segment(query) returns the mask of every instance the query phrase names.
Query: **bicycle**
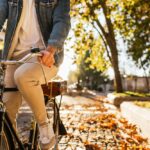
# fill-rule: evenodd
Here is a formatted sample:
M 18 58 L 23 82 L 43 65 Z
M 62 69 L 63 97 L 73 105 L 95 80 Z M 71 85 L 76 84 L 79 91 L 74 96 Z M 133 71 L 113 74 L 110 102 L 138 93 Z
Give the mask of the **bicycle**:
M 2 100 L 2 98 L 4 91 L 16 91 L 19 89 L 15 88 L 5 88 L 4 83 L 4 74 L 7 65 L 10 65 L 21 64 L 25 63 L 30 59 L 35 56 L 39 56 L 39 51 L 41 51 L 37 48 L 31 49 L 31 53 L 26 56 L 22 59 L 17 61 L 12 60 L 8 61 L 9 60 L 4 61 L 0 61 L 0 68 L 2 75 L 1 74 L 0 87 L 1 91 L 0 96 L 0 150 L 40 150 L 39 137 L 38 125 L 34 118 L 31 123 L 30 133 L 28 138 L 28 142 L 23 142 L 14 128 L 12 124 L 6 111 L 5 105 L 4 104 Z M 61 104 L 62 97 L 62 93 L 66 91 L 67 83 L 66 81 L 52 81 L 42 85 L 42 87 L 44 94 L 45 100 L 45 104 L 46 106 L 50 106 L 49 113 L 47 113 L 49 117 L 53 119 L 53 127 L 56 138 L 56 142 L 53 149 L 56 150 L 58 149 L 58 143 L 61 137 L 62 136 L 58 136 L 62 133 L 59 132 L 62 132 L 60 127 L 61 125 L 63 131 L 62 135 L 65 135 L 66 133 L 65 127 L 63 125 L 61 119 L 60 121 L 60 116 L 59 112 Z M 58 104 L 55 97 L 59 95 L 61 95 L 60 101 Z

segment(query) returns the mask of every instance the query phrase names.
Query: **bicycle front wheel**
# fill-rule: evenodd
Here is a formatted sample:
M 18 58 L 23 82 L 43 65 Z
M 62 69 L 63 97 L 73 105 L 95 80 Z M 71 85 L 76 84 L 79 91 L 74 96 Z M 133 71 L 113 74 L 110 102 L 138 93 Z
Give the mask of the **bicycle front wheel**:
M 14 145 L 13 141 L 11 137 L 12 137 L 9 131 L 9 129 L 5 124 L 3 128 L 3 129 L 0 135 L 0 150 L 13 150 L 14 149 Z

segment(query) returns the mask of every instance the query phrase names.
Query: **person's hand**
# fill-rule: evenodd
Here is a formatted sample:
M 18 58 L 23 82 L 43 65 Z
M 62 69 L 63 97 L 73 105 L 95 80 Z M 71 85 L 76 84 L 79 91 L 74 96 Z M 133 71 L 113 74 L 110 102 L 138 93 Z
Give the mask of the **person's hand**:
M 45 50 L 41 51 L 42 56 L 39 57 L 40 62 L 45 65 L 45 66 L 50 67 L 55 63 L 54 55 L 56 50 L 57 49 L 51 46 L 48 46 Z

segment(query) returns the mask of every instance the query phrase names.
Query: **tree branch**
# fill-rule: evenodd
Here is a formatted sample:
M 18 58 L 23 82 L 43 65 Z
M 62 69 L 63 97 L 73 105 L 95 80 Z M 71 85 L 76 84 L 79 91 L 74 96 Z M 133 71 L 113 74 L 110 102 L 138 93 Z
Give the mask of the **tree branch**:
M 94 27 L 96 29 L 100 36 L 101 37 L 106 49 L 107 53 L 107 55 L 111 63 L 112 63 L 111 56 L 107 46 L 107 44 L 102 34 L 101 33 L 94 24 L 92 21 L 93 28 Z
M 102 32 L 105 37 L 106 38 L 108 34 L 104 29 L 99 20 L 97 19 L 93 20 L 95 21 Z
M 102 32 L 104 36 L 107 36 L 107 32 L 105 30 L 98 19 L 93 19 L 97 24 Z M 88 9 L 89 7 L 91 12 L 90 15 L 91 13 L 94 18 L 95 16 L 95 14 L 94 9 L 93 9 L 91 4 L 86 1 L 85 0 L 87 7 L 88 5 Z
M 106 5 L 106 4 L 105 0 L 104 2 L 101 2 L 101 4 L 104 15 L 107 25 L 108 31 L 111 35 L 113 37 L 115 37 L 114 32 L 113 26 L 111 20 L 109 16 L 108 18 L 108 14 L 110 17 L 110 13 L 108 13 L 108 9 Z

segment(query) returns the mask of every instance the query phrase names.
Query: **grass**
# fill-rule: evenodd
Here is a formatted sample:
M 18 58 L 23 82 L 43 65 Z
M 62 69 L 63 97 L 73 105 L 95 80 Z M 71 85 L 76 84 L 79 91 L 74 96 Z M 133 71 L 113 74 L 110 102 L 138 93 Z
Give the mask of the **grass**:
M 150 97 L 150 93 L 140 93 L 136 92 L 126 91 L 127 92 L 119 93 L 113 93 L 117 96 L 123 96 L 123 97 L 127 96 L 140 97 Z
M 134 104 L 141 107 L 148 108 L 150 109 L 150 102 L 145 102 L 139 101 L 135 101 Z

